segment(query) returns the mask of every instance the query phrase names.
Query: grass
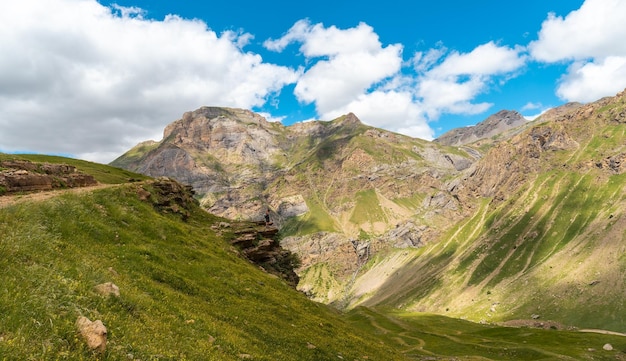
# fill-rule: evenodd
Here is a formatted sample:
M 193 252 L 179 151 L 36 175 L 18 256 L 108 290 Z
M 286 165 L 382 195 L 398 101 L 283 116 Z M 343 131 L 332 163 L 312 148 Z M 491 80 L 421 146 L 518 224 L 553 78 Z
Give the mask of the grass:
M 137 161 L 143 157 L 152 150 L 157 148 L 160 143 L 152 141 L 148 141 L 139 144 L 128 151 L 122 156 L 114 160 L 111 164 L 114 166 L 122 168 L 129 168 L 131 164 Z
M 350 319 L 362 329 L 378 334 L 388 343 L 393 344 L 404 353 L 407 359 L 484 360 L 615 360 L 624 359 L 623 350 L 626 350 L 626 337 L 567 331 L 560 331 L 523 327 L 519 328 L 484 325 L 433 314 L 357 308 L 349 313 Z M 613 346 L 614 351 L 607 351 L 602 348 L 607 342 Z
M 337 230 L 333 219 L 326 211 L 317 199 L 307 199 L 306 201 L 309 212 L 301 216 L 291 218 L 281 227 L 281 235 L 284 237 L 296 235 L 300 236 L 314 233 L 322 231 L 333 232 Z
M 327 306 L 313 303 L 278 279 L 262 272 L 239 256 L 211 227 L 218 219 L 195 206 L 186 222 L 178 214 L 158 212 L 151 203 L 141 201 L 137 195 L 137 184 L 99 190 L 80 195 L 68 194 L 35 203 L 23 202 L 0 210 L 0 314 L 0 360 L 85 360 L 95 358 L 78 337 L 74 324 L 79 316 L 102 320 L 108 330 L 108 344 L 106 352 L 96 358 L 104 360 L 126 360 L 130 358 L 146 360 L 289 360 L 365 359 L 403 359 L 396 351 L 372 339 L 372 335 L 352 327 L 342 315 Z M 103 282 L 113 282 L 120 287 L 121 297 L 102 298 L 93 291 L 93 287 Z
M 0 153 L 0 161 L 17 159 L 22 160 L 26 160 L 37 163 L 41 163 L 66 164 L 74 166 L 79 171 L 93 176 L 98 182 L 106 184 L 119 184 L 128 182 L 129 179 L 140 180 L 148 179 L 149 177 L 129 171 L 97 163 L 58 156 L 54 156 L 33 154 L 6 154 Z
M 382 222 L 386 221 L 386 217 L 379 203 L 377 194 L 374 189 L 357 192 L 355 199 L 356 203 L 350 221 L 358 225 L 369 224 L 373 221 L 377 221 Z
M 0 210 L 0 360 L 244 360 L 397 360 L 444 359 L 475 360 L 622 359 L 626 346 L 624 337 L 526 328 L 510 328 L 478 324 L 441 316 L 384 309 L 357 308 L 346 315 L 324 305 L 316 303 L 245 261 L 212 227 L 221 220 L 193 205 L 184 221 L 178 213 L 164 213 L 137 196 L 140 182 L 81 194 L 68 193 L 39 202 L 24 201 Z M 485 251 L 473 242 L 484 241 L 495 243 L 493 258 L 476 268 L 476 281 L 483 280 L 506 254 L 503 247 L 527 232 L 529 224 L 550 224 L 565 235 L 551 238 L 551 233 L 540 231 L 534 239 L 544 242 L 535 247 L 529 239 L 519 251 L 537 255 L 531 265 L 539 265 L 544 255 L 562 249 L 564 237 L 577 237 L 593 224 L 587 220 L 598 216 L 594 203 L 620 194 L 625 176 L 612 176 L 603 190 L 593 190 L 593 176 L 578 178 L 576 174 L 557 173 L 550 187 L 536 183 L 537 203 L 518 198 L 494 211 L 485 199 L 477 214 L 459 229 L 456 238 L 440 247 L 426 246 L 414 264 L 423 280 L 406 283 L 396 301 L 405 304 L 442 288 L 445 278 L 463 269 L 448 267 L 459 254 L 458 264 L 467 269 L 479 259 L 475 251 Z M 140 176 L 117 168 L 67 158 L 33 155 L 0 155 L 0 159 L 13 158 L 70 164 L 96 177 L 101 183 L 120 184 Z M 108 329 L 109 342 L 105 354 L 93 355 L 78 337 L 74 324 L 79 315 L 102 320 Z M 624 321 L 614 306 L 624 300 L 605 297 L 606 306 L 584 314 L 581 305 L 568 305 L 576 298 L 558 299 L 560 307 L 570 306 L 572 323 L 592 316 L 617 330 Z M 334 229 L 333 221 L 320 203 L 307 202 L 312 212 L 291 230 L 302 233 Z M 95 294 L 94 285 L 111 281 L 120 287 L 122 296 L 106 298 Z M 324 282 L 321 287 L 334 288 L 330 271 L 323 267 L 311 273 L 311 282 Z M 355 201 L 365 211 L 378 212 L 373 201 L 374 193 L 365 191 Z M 515 274 L 525 266 L 514 256 L 498 281 Z M 576 213 L 582 223 L 570 225 L 573 213 L 564 212 L 564 218 L 549 216 L 565 209 L 570 212 L 585 207 L 585 211 Z M 517 211 L 522 202 L 538 217 L 544 211 L 543 221 Z M 577 193 L 569 197 L 553 191 L 558 184 Z M 557 312 L 546 297 L 537 299 L 549 312 Z M 602 351 L 604 343 L 611 343 L 616 351 Z M 616 201 L 607 206 L 618 211 L 621 205 Z M 489 287 L 486 294 L 498 294 L 497 287 Z M 492 226 L 499 227 L 500 231 L 491 233 Z M 551 207 L 542 204 L 556 200 Z

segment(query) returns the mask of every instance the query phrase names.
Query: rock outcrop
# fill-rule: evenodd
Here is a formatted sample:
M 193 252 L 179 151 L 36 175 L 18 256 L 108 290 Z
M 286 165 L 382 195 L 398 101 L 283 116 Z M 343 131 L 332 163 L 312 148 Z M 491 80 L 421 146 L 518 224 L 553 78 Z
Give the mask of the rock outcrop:
M 94 287 L 95 292 L 104 297 L 108 297 L 111 296 L 116 297 L 120 297 L 120 291 L 118 286 L 111 282 L 105 282 L 107 283 L 100 284 Z
M 224 233 L 230 233 L 230 243 L 239 249 L 244 257 L 253 263 L 258 265 L 267 272 L 280 277 L 294 288 L 298 285 L 299 278 L 294 270 L 300 266 L 300 261 L 298 257 L 287 249 L 282 248 L 278 239 L 278 228 L 271 226 L 266 226 L 264 220 L 260 222 L 246 222 L 226 223 L 218 224 L 216 228 Z
M 190 216 L 191 207 L 198 206 L 199 202 L 194 198 L 195 192 L 191 186 L 182 184 L 173 179 L 165 177 L 160 177 L 154 180 L 144 182 L 137 186 L 137 196 L 143 201 L 151 202 L 155 208 L 164 213 L 169 213 L 179 215 L 184 221 Z
M 37 163 L 24 160 L 6 160 L 0 162 L 0 195 L 4 193 L 11 193 L 41 191 L 45 191 L 60 188 L 67 188 L 82 187 L 94 185 L 98 184 L 93 176 L 79 172 L 74 166 L 63 164 Z

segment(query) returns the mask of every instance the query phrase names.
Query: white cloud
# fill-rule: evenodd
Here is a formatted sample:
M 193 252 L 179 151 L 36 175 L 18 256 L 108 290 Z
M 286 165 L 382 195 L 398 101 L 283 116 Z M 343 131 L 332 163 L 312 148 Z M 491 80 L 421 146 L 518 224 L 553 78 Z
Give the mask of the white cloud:
M 270 50 L 281 51 L 292 43 L 299 43 L 301 51 L 311 65 L 298 80 L 294 93 L 299 100 L 306 103 L 314 103 L 321 119 L 333 119 L 350 112 L 355 113 L 365 124 L 425 139 L 432 139 L 434 133 L 428 124 L 422 108 L 409 85 L 412 81 L 401 76 L 403 47 L 398 43 L 384 47 L 380 42 L 378 36 L 369 25 L 362 23 L 355 27 L 347 29 L 339 29 L 333 26 L 327 28 L 320 24 L 312 24 L 307 20 L 298 21 L 281 39 L 265 41 L 265 46 Z
M 478 95 L 487 91 L 496 77 L 509 76 L 525 65 L 524 48 L 499 46 L 491 42 L 479 46 L 469 53 L 450 52 L 440 44 L 436 48 L 416 53 L 406 64 L 402 58 L 402 46 L 398 44 L 383 46 L 373 28 L 362 23 L 353 28 L 339 29 L 333 26 L 327 28 L 320 24 L 312 24 L 306 20 L 298 21 L 281 39 L 265 41 L 264 45 L 271 50 L 282 51 L 291 44 L 297 43 L 309 66 L 297 82 L 295 94 L 299 100 L 305 103 L 314 103 L 318 112 L 323 119 L 330 119 L 352 111 L 367 124 L 426 139 L 432 139 L 434 133 L 427 121 L 437 119 L 441 113 L 474 114 L 483 112 L 490 107 L 490 103 L 471 103 Z M 403 74 L 403 65 L 411 67 L 416 74 L 411 75 Z
M 451 52 L 440 65 L 431 70 L 428 75 L 441 78 L 442 77 L 465 75 L 476 76 L 487 76 L 510 73 L 525 65 L 525 57 L 523 54 L 523 49 L 519 47 L 513 48 L 497 45 L 493 42 L 489 42 L 478 46 L 469 53 L 462 54 L 455 51 Z
M 525 65 L 524 49 L 520 47 L 513 47 L 499 46 L 492 42 L 478 46 L 469 53 L 461 53 L 453 51 L 448 54 L 437 51 L 432 52 L 425 57 L 420 55 L 414 58 L 415 68 L 420 70 L 421 74 L 417 81 L 417 96 L 422 99 L 424 110 L 430 118 L 437 119 L 442 112 L 456 114 L 479 114 L 490 108 L 492 104 L 487 102 L 473 103 L 474 99 L 479 95 L 488 91 L 497 77 L 511 77 Z
M 364 23 L 345 29 L 299 20 L 281 38 L 263 43 L 268 50 L 283 51 L 290 45 L 298 46 L 304 61 L 297 69 L 265 63 L 260 55 L 242 50 L 255 37 L 249 33 L 230 31 L 218 35 L 203 22 L 170 15 L 162 20 L 146 19 L 146 12 L 138 7 L 103 6 L 95 0 L 24 0 L 8 2 L 0 13 L 0 50 L 12 56 L 0 56 L 0 151 L 30 150 L 45 153 L 61 153 L 107 163 L 140 141 L 160 138 L 164 127 L 187 111 L 206 105 L 250 108 L 276 104 L 279 94 L 287 84 L 295 84 L 294 95 L 303 103 L 314 104 L 320 119 L 330 119 L 351 112 L 370 125 L 425 139 L 432 139 L 434 133 L 428 124 L 443 114 L 477 114 L 488 110 L 493 104 L 476 99 L 523 70 L 527 56 L 524 48 L 487 42 L 466 53 L 450 50 L 439 43 L 435 48 L 417 52 L 404 61 L 402 44 L 383 45 L 372 27 Z M 610 84 L 608 74 L 619 80 L 623 70 L 623 54 L 605 55 L 589 62 L 587 58 L 579 58 L 559 87 L 561 97 L 576 97 L 574 85 L 604 89 Z M 531 45 L 537 60 L 558 30 L 568 29 L 573 18 L 559 19 L 553 16 L 545 22 L 539 40 Z M 559 49 L 556 59 L 568 59 L 578 57 L 564 47 Z M 587 51 L 587 57 L 609 51 L 607 45 Z M 586 1 L 582 9 L 597 7 L 598 1 Z M 603 32 L 614 31 L 614 27 L 603 27 Z M 608 2 L 617 9 L 621 4 Z
M 565 18 L 550 14 L 544 22 L 538 35 L 539 39 L 528 45 L 532 56 L 538 60 L 548 62 L 555 62 L 563 60 L 576 60 L 592 58 L 603 58 L 614 55 L 626 55 L 626 29 L 624 25 L 626 21 L 626 2 L 619 0 L 586 0 L 581 8 L 568 14 Z
M 586 0 L 579 10 L 573 11 L 563 18 L 550 14 L 544 22 L 536 40 L 529 44 L 530 53 L 535 60 L 549 63 L 558 62 L 573 62 L 559 84 L 556 94 L 564 100 L 585 102 L 592 101 L 604 96 L 613 95 L 626 87 L 626 76 L 624 68 L 626 61 L 626 13 L 626 2 L 619 0 Z
M 529 110 L 534 110 L 542 108 L 544 106 L 540 103 L 527 102 L 521 109 L 522 111 Z
M 321 24 L 312 25 L 306 20 L 300 20 L 281 39 L 265 41 L 265 46 L 269 49 L 281 51 L 292 42 L 301 42 L 300 50 L 313 65 L 308 68 L 296 83 L 295 94 L 298 99 L 305 103 L 315 103 L 317 109 L 320 114 L 326 114 L 351 102 L 363 94 L 373 85 L 395 74 L 401 69 L 402 59 L 401 54 L 402 46 L 398 44 L 383 47 L 373 29 L 366 24 L 361 23 L 356 27 L 342 30 L 333 26 L 326 28 Z
M 243 52 L 240 48 L 250 40 L 250 34 L 224 33 L 220 37 L 199 20 L 187 20 L 171 15 L 161 21 L 144 20 L 142 9 L 117 7 L 113 9 L 102 6 L 96 0 L 24 0 L 4 4 L 0 17 L 0 48 L 5 56 L 0 57 L 0 146 L 4 151 L 31 150 L 38 152 L 72 154 L 78 157 L 103 162 L 112 160 L 111 154 L 120 154 L 149 135 L 160 135 L 165 125 L 181 116 L 183 112 L 204 105 L 215 105 L 247 108 L 262 105 L 271 94 L 297 79 L 297 72 L 286 67 L 264 63 L 259 55 Z
M 410 62 L 414 67 L 415 71 L 418 73 L 422 73 L 435 66 L 438 61 L 445 55 L 448 50 L 439 43 L 439 47 L 431 49 L 425 52 L 418 51 L 414 55 Z
M 561 80 L 557 90 L 557 95 L 561 98 L 569 101 L 588 102 L 594 101 L 605 96 L 612 96 L 623 90 L 626 86 L 626 56 L 611 56 L 591 62 L 577 62 L 570 66 L 568 73 Z
M 368 125 L 423 139 L 429 140 L 433 139 L 434 132 L 429 126 L 419 103 L 415 101 L 413 95 L 407 92 L 393 91 L 375 91 L 368 94 L 362 94 L 354 100 L 344 106 L 323 114 L 323 119 L 333 119 L 350 112 L 356 114 L 362 122 Z
M 441 78 L 433 77 L 428 74 L 420 80 L 418 87 L 418 94 L 423 99 L 425 110 L 429 117 L 436 119 L 443 112 L 458 114 L 477 114 L 487 110 L 493 104 L 485 103 L 473 104 L 471 101 L 479 94 L 487 89 L 487 79 L 476 76 L 469 78 L 465 81 L 462 81 L 456 77 Z
M 528 115 L 523 115 L 524 118 L 528 121 L 533 121 L 548 111 L 550 109 L 546 109 L 536 114 Z

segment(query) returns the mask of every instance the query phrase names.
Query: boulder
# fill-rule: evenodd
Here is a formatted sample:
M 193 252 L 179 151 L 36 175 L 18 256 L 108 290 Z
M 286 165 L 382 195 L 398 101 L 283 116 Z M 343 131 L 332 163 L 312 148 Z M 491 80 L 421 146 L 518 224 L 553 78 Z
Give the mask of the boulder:
M 94 290 L 99 294 L 106 297 L 111 296 L 119 297 L 120 296 L 120 292 L 119 287 L 111 282 L 107 282 L 107 283 L 100 284 L 94 287 Z
M 107 337 L 107 330 L 101 320 L 92 321 L 85 317 L 81 315 L 76 322 L 76 326 L 81 335 L 83 339 L 87 344 L 90 349 L 99 353 L 103 353 L 106 349 Z

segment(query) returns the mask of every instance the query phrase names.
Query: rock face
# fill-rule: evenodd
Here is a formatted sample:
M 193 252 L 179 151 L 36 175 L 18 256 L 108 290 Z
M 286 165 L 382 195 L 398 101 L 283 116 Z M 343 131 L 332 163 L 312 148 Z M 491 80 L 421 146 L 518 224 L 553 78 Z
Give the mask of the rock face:
M 280 226 L 290 218 L 309 214 L 319 192 L 326 193 L 323 208 L 340 232 L 358 233 L 360 228 L 375 229 L 382 234 L 415 210 L 415 205 L 394 205 L 397 199 L 414 197 L 416 189 L 429 194 L 431 187 L 443 187 L 442 178 L 470 167 L 477 158 L 476 154 L 470 155 L 464 151 L 451 151 L 431 143 L 406 137 L 363 125 L 353 113 L 329 122 L 308 122 L 286 127 L 278 123 L 270 123 L 257 114 L 241 109 L 205 107 L 188 113 L 165 128 L 163 141 L 152 145 L 142 144 L 111 164 L 155 177 L 168 176 L 193 187 L 204 206 L 212 213 L 231 219 L 257 220 L 268 206 L 276 212 L 276 221 Z M 356 192 L 375 190 L 387 213 L 379 224 L 350 222 L 350 212 L 354 211 Z M 397 180 L 406 180 L 409 184 L 398 186 Z M 150 149 L 140 153 L 142 147 Z
M 83 187 L 97 184 L 97 181 L 91 175 L 83 174 L 77 171 L 75 167 L 65 164 L 36 163 L 24 160 L 8 160 L 0 162 L 0 195 L 4 193 L 12 193 L 50 190 L 56 188 L 66 188 Z
M 203 107 L 183 116 L 165 128 L 162 142 L 144 142 L 114 161 L 113 165 L 155 177 L 168 176 L 193 187 L 201 203 L 209 212 L 234 220 L 260 221 L 266 208 L 272 209 L 272 220 L 281 230 L 282 246 L 299 255 L 302 262 L 301 272 L 320 262 L 327 262 L 338 279 L 343 279 L 359 268 L 359 258 L 350 242 L 370 238 L 368 251 L 372 254 L 389 247 L 419 247 L 436 238 L 452 221 L 462 219 L 472 212 L 474 202 L 462 203 L 453 194 L 455 180 L 483 156 L 479 150 L 451 148 L 366 126 L 352 113 L 330 121 L 317 121 L 295 124 L 288 127 L 267 121 L 259 115 L 246 110 L 227 108 Z
M 297 256 L 288 250 L 282 248 L 277 238 L 278 234 L 278 229 L 272 226 L 266 226 L 264 222 L 238 222 L 218 225 L 218 229 L 222 230 L 231 230 L 233 234 L 230 243 L 240 249 L 243 256 L 253 263 L 257 264 L 266 271 L 282 278 L 295 289 L 298 284 L 299 278 L 293 269 L 300 266 L 300 261 Z
M 191 208 L 198 205 L 198 201 L 194 197 L 195 192 L 190 186 L 181 184 L 173 179 L 165 177 L 160 177 L 152 181 L 147 181 L 137 185 L 136 193 L 140 200 L 152 203 L 156 209 L 163 213 L 174 214 L 180 216 L 182 220 L 186 221 L 190 215 Z

